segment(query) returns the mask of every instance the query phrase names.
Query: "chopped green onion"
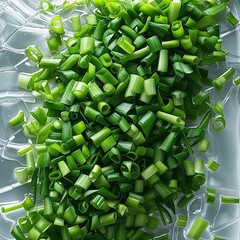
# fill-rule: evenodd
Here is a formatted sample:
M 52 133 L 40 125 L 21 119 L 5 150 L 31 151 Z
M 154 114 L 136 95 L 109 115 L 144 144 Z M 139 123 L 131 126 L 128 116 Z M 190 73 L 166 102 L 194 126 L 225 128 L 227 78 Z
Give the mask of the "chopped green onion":
M 209 223 L 208 221 L 203 219 L 199 217 L 197 217 L 194 222 L 190 229 L 189 230 L 187 234 L 188 237 L 194 239 L 200 239 L 202 235 L 206 229 L 208 227 Z
M 19 126 L 23 124 L 25 120 L 25 117 L 24 112 L 20 111 L 22 112 L 17 113 L 19 114 L 17 115 L 13 118 L 9 120 L 9 125 L 13 127 L 15 127 Z

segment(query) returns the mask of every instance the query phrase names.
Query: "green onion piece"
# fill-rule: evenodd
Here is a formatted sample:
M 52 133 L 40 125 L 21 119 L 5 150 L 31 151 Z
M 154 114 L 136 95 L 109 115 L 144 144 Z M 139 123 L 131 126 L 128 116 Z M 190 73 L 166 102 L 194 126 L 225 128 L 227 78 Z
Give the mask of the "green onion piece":
M 188 217 L 184 215 L 178 215 L 180 214 L 177 215 L 176 226 L 181 227 L 185 227 L 187 223 Z
M 50 27 L 50 30 L 59 35 L 61 35 L 65 34 L 65 30 L 64 29 L 62 20 L 61 16 L 57 16 L 59 15 L 55 16 L 51 19 L 49 27 Z
M 240 76 L 237 76 L 234 80 L 234 83 L 237 87 L 240 83 Z
M 200 239 L 202 235 L 206 229 L 208 227 L 209 223 L 208 221 L 203 219 L 199 217 L 197 217 L 194 222 L 190 229 L 189 230 L 187 234 L 188 237 L 191 238 L 196 239 Z
M 158 118 L 168 122 L 174 125 L 180 126 L 184 126 L 185 124 L 185 123 L 180 117 L 160 111 L 158 111 L 156 115 L 157 117 Z
M 149 46 L 147 46 L 143 48 L 133 52 L 132 54 L 125 56 L 121 57 L 120 59 L 121 63 L 127 63 L 127 62 L 142 58 L 143 57 L 149 54 L 150 53 L 150 49 Z
M 171 30 L 172 28 L 172 33 L 174 38 L 181 38 L 184 34 L 184 29 L 182 25 L 182 21 L 180 20 L 176 20 L 172 22 L 172 26 Z
M 212 127 L 217 131 L 221 131 L 225 128 L 226 124 L 225 118 L 221 116 L 219 116 L 215 117 L 212 121 Z
M 160 50 L 158 65 L 158 69 L 156 69 L 160 72 L 164 73 L 168 72 L 168 51 L 167 49 L 164 49 Z
M 159 36 L 154 35 L 156 36 L 153 36 L 147 39 L 147 43 L 150 49 L 151 54 L 152 53 L 157 52 L 162 49 L 161 43 L 158 37 Z
M 36 45 L 32 45 L 28 47 L 27 48 L 25 51 L 26 56 L 31 60 L 35 62 L 38 62 L 39 63 L 43 57 L 42 53 L 41 52 L 37 46 Z
M 42 125 L 46 124 L 47 119 L 47 115 L 43 108 L 39 108 L 35 109 L 36 110 L 30 112 L 33 117 Z
M 239 204 L 240 201 L 239 198 L 227 196 L 221 196 L 221 203 L 224 204 Z
M 34 158 L 33 151 L 30 151 L 26 153 L 26 164 L 29 177 L 30 175 L 31 177 L 35 169 L 35 163 Z
M 140 76 L 135 74 L 131 74 L 130 76 L 130 80 L 124 96 L 127 98 L 128 97 L 132 97 L 136 95 L 137 93 L 141 93 L 142 90 L 144 85 L 144 78 L 143 78 Z
M 231 26 L 235 27 L 239 22 L 239 20 L 234 16 L 232 12 L 228 12 L 230 13 L 227 13 L 226 18 L 228 22 L 229 22 Z
M 51 58 L 44 57 L 40 60 L 39 67 L 40 68 L 55 69 L 57 69 L 59 66 L 62 60 L 63 59 Z
M 95 48 L 94 45 L 94 38 L 92 37 L 83 37 L 82 39 L 81 37 L 80 46 L 80 54 L 83 55 L 89 54 L 93 53 Z
M 51 35 L 50 37 L 46 39 L 47 44 L 49 49 L 51 52 L 52 53 L 56 53 L 58 51 L 60 44 L 61 46 L 61 41 L 59 41 L 59 39 L 57 35 Z
M 115 87 L 110 83 L 105 83 L 107 84 L 104 84 L 103 88 L 105 95 L 109 96 L 114 94 L 116 91 Z
M 80 45 L 79 39 L 78 39 L 74 37 L 72 37 L 68 38 L 65 42 L 65 44 L 69 52 L 70 53 L 72 54 L 77 53 L 75 54 L 79 53 Z
M 19 156 L 23 156 L 24 155 L 28 152 L 31 151 L 31 145 L 27 145 L 18 150 L 18 152 L 17 152 Z
M 190 65 L 195 65 L 200 63 L 200 60 L 198 56 L 190 55 L 186 54 L 183 56 L 183 60 L 187 63 L 192 64 Z
M 108 226 L 114 224 L 117 220 L 117 216 L 116 212 L 112 212 L 114 213 L 110 213 L 99 217 L 99 222 L 101 227 L 103 227 Z
M 176 20 L 178 19 L 179 14 L 181 7 L 181 1 L 179 0 L 174 0 L 176 1 L 172 1 L 169 6 L 168 17 L 168 21 L 171 23 Z
M 167 49 L 178 48 L 180 44 L 179 40 L 175 39 L 177 40 L 162 41 L 162 47 L 163 49 Z
M 123 50 L 129 54 L 132 54 L 134 52 L 135 48 L 131 43 L 132 42 L 129 42 L 127 38 L 121 37 L 119 37 L 117 42 L 118 46 L 123 49 Z
M 152 176 L 158 172 L 158 171 L 157 167 L 153 164 L 152 164 L 144 170 L 141 174 L 142 178 L 147 181 L 148 179 L 152 177 Z
M 112 75 L 110 71 L 109 71 L 105 68 L 103 68 L 97 72 L 96 75 L 103 83 L 111 83 L 114 87 L 117 83 L 118 85 L 118 80 Z
M 147 96 L 152 96 L 157 94 L 156 87 L 155 79 L 151 78 L 150 79 L 146 79 L 144 82 L 144 91 Z
M 80 15 L 76 15 L 78 16 L 75 16 L 70 19 L 72 23 L 72 27 L 75 34 L 76 33 L 80 32 L 81 28 L 81 20 Z
M 210 141 L 205 139 L 204 139 L 200 141 L 198 147 L 198 151 L 205 152 L 207 151 L 210 144 Z
M 135 47 L 138 48 L 142 46 L 147 40 L 146 39 L 143 35 L 138 35 L 134 41 L 135 42 L 133 42 Z
M 121 165 L 121 171 L 124 177 L 128 178 L 129 179 L 137 179 L 140 175 L 140 170 L 139 166 L 135 163 L 130 161 L 123 161 Z
M 104 152 L 107 152 L 108 151 L 117 144 L 115 140 L 112 135 L 106 138 L 106 139 L 101 142 L 101 146 Z
M 17 224 L 16 227 L 15 225 L 11 231 L 12 236 L 16 239 L 23 240 L 27 239 L 26 238 L 23 233 L 21 229 Z
M 17 84 L 18 86 L 26 90 L 29 90 L 31 86 L 32 78 L 32 76 L 30 75 L 24 74 L 20 74 L 18 75 Z
M 88 87 L 89 93 L 91 97 L 94 102 L 100 102 L 104 100 L 105 98 L 105 96 L 103 92 L 97 84 L 98 83 L 92 82 L 91 81 L 88 85 Z
M 18 203 L 4 206 L 1 207 L 1 211 L 2 213 L 6 213 L 20 209 L 23 207 L 23 203 L 21 202 Z
M 216 196 L 216 190 L 214 189 L 208 188 L 207 191 L 207 198 L 206 202 L 210 204 L 214 204 Z
M 110 68 L 113 63 L 111 56 L 107 53 L 106 53 L 102 55 L 101 55 L 99 59 L 103 66 L 107 68 L 108 68 L 109 66 Z
M 40 8 L 45 12 L 51 12 L 53 9 L 53 5 L 47 0 L 41 0 L 40 4 Z
M 18 113 L 14 118 L 10 119 L 8 123 L 9 123 L 10 126 L 15 127 L 19 126 L 23 124 L 25 120 L 25 118 L 24 111 L 23 113 L 22 111 Z
M 218 88 L 216 89 L 221 89 L 223 86 L 227 81 L 228 80 L 235 74 L 236 70 L 232 68 L 230 68 L 222 74 L 220 76 L 213 80 L 213 83 L 214 87 Z
M 156 119 L 155 114 L 153 112 L 149 111 L 144 115 L 143 115 L 141 119 L 140 119 L 138 123 L 139 125 L 142 129 L 143 133 L 148 137 L 151 132 L 154 126 Z
M 220 164 L 213 160 L 212 160 L 208 162 L 207 166 L 210 170 L 214 172 L 219 168 Z
M 226 10 L 226 4 L 227 3 L 223 2 L 222 3 L 214 5 L 213 6 L 209 8 L 204 11 L 207 15 L 211 15 L 213 16 L 217 15 L 222 12 Z

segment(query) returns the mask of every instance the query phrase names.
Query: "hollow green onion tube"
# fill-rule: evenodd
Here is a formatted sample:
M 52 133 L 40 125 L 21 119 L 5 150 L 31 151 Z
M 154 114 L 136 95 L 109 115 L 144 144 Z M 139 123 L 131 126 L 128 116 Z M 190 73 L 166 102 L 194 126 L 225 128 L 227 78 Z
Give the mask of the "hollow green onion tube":
M 194 239 L 200 239 L 200 238 L 206 229 L 208 227 L 209 223 L 208 221 L 203 219 L 199 217 L 197 217 L 194 222 L 192 226 L 189 230 L 187 234 L 188 237 Z
M 8 123 L 9 123 L 10 126 L 15 127 L 19 126 L 23 124 L 25 120 L 25 118 L 24 111 L 23 113 L 22 111 L 18 113 L 14 118 L 10 119 Z
M 172 1 L 169 6 L 168 15 L 168 21 L 171 23 L 176 20 L 178 19 L 179 14 L 181 7 L 181 1 L 179 0 L 175 0 L 177 1 Z
M 214 189 L 208 188 L 206 192 L 207 192 L 207 198 L 206 202 L 210 204 L 214 204 L 216 196 L 216 190 Z
M 214 16 L 226 10 L 226 4 L 227 3 L 223 2 L 219 4 L 217 4 L 209 8 L 204 11 L 207 15 L 211 15 Z
M 185 123 L 180 117 L 160 111 L 158 111 L 156 115 L 157 117 L 158 118 L 168 122 L 174 125 L 180 126 L 184 126 L 185 124 Z
M 142 129 L 143 133 L 148 137 L 151 132 L 154 126 L 156 119 L 155 114 L 153 112 L 149 111 L 139 120 L 138 125 L 139 123 L 139 125 Z
M 164 73 L 168 72 L 168 51 L 167 49 L 164 49 L 160 50 L 158 65 L 158 66 L 157 70 L 162 73 Z
M 19 183 L 24 184 L 26 184 L 28 180 L 28 170 L 25 166 L 24 168 L 19 168 L 15 170 L 15 174 Z
M 232 12 L 229 12 L 226 17 L 228 22 L 229 22 L 231 26 L 235 27 L 239 22 L 239 20 L 234 16 Z
M 118 85 L 118 80 L 105 68 L 103 68 L 97 72 L 96 75 L 103 83 L 111 83 L 114 87 L 117 83 Z
M 103 88 L 105 95 L 109 96 L 114 94 L 116 92 L 116 88 L 110 83 L 105 83 L 103 87 Z
M 47 0 L 41 0 L 40 5 L 41 9 L 45 12 L 51 12 L 53 9 L 53 5 Z
M 213 80 L 213 83 L 214 87 L 218 88 L 216 89 L 221 89 L 226 82 L 235 74 L 235 69 L 231 68 L 230 68 L 222 74 L 220 76 Z
M 155 35 L 147 39 L 147 43 L 150 49 L 150 52 L 153 53 L 157 52 L 162 49 L 161 43 L 158 37 L 158 36 Z
M 85 54 L 89 54 L 93 53 L 94 49 L 95 49 L 94 44 L 94 39 L 91 37 L 83 37 L 82 39 L 81 37 L 80 48 L 80 54 L 85 55 Z
M 225 196 L 221 196 L 221 203 L 224 204 L 239 204 L 240 200 L 239 198 L 235 197 Z
M 59 35 L 61 35 L 65 34 L 65 30 L 64 29 L 62 20 L 61 16 L 57 15 L 58 16 L 55 16 L 51 19 L 49 27 L 50 27 L 50 30 Z
M 78 16 L 75 16 L 71 18 L 72 26 L 74 33 L 76 33 L 80 32 L 81 28 L 81 20 L 80 15 L 76 15 Z
M 68 38 L 65 42 L 65 44 L 69 52 L 69 53 L 73 54 L 75 53 L 79 53 L 80 47 L 80 43 L 79 39 L 78 39 L 74 37 L 72 37 Z
M 198 151 L 205 152 L 207 151 L 210 144 L 210 141 L 205 139 L 204 139 L 202 140 L 201 140 L 198 147 Z
M 89 91 L 88 85 L 86 83 L 82 82 L 77 82 L 77 83 L 72 90 L 72 94 L 79 100 L 81 100 L 85 99 L 85 98 L 87 95 Z
M 178 48 L 180 44 L 179 40 L 177 39 L 173 40 L 165 41 L 162 41 L 162 47 L 163 49 L 167 49 Z
M 75 66 L 81 57 L 79 54 L 73 54 L 71 55 L 65 60 L 60 64 L 59 69 L 60 71 L 64 71 L 71 70 L 72 67 Z
M 93 82 L 90 82 L 88 85 L 88 90 L 90 95 L 94 102 L 100 102 L 104 100 L 105 99 L 105 95 L 101 88 L 99 87 L 97 83 Z
M 23 203 L 21 202 L 18 203 L 4 206 L 1 207 L 1 211 L 2 213 L 6 213 L 20 209 L 23 207 Z
M 35 169 L 35 165 L 34 156 L 32 151 L 30 151 L 26 153 L 26 164 L 29 177 L 30 176 L 32 175 Z
M 129 54 L 132 54 L 134 52 L 135 48 L 126 38 L 122 37 L 120 37 L 117 42 L 118 46 L 122 49 Z
M 36 110 L 30 112 L 33 117 L 42 125 L 44 125 L 46 123 L 47 119 L 47 115 L 43 108 L 39 108 L 35 109 Z
M 58 51 L 60 44 L 61 46 L 61 40 L 60 42 L 57 35 L 51 35 L 50 37 L 46 39 L 47 44 L 49 49 L 51 52 L 52 53 L 54 53 Z
M 190 65 L 195 65 L 200 63 L 200 60 L 198 56 L 190 55 L 186 54 L 183 56 L 183 60 L 187 63 L 192 64 Z
M 154 78 L 149 78 L 151 79 L 146 79 L 144 82 L 144 91 L 147 96 L 152 96 L 157 94 L 156 87 L 156 83 Z
M 135 47 L 138 48 L 142 46 L 147 40 L 146 39 L 143 35 L 138 35 L 134 41 L 135 42 L 133 42 Z
M 135 74 L 131 74 L 130 76 L 130 80 L 124 96 L 127 98 L 127 97 L 131 97 L 136 95 L 137 93 L 141 93 L 141 92 L 143 88 L 144 82 L 144 78 L 143 78 L 140 76 Z
M 216 131 L 220 131 L 224 129 L 226 125 L 226 121 L 224 117 L 220 116 L 215 117 L 212 121 L 212 126 Z
M 32 76 L 30 75 L 24 74 L 20 74 L 18 75 L 17 84 L 18 86 L 26 90 L 29 90 L 31 88 Z
M 113 63 L 111 56 L 107 53 L 105 53 L 99 57 L 99 59 L 103 66 L 107 68 L 108 68 L 109 66 L 110 68 Z
M 23 233 L 21 229 L 17 224 L 16 227 L 15 225 L 11 231 L 12 236 L 16 239 L 23 240 L 27 239 L 26 238 Z
M 63 59 L 51 58 L 44 57 L 40 60 L 39 67 L 40 68 L 55 69 L 57 69 L 59 66 L 62 60 Z
M 113 136 L 112 135 L 106 138 L 106 139 L 102 141 L 101 146 L 104 152 L 107 152 L 108 151 L 117 144 Z
M 135 60 L 143 57 L 149 54 L 150 53 L 150 49 L 149 46 L 147 46 L 143 48 L 133 52 L 132 54 L 125 56 L 121 57 L 120 59 L 121 63 L 127 63 L 127 62 Z
M 184 34 L 184 29 L 182 25 L 182 21 L 180 20 L 176 20 L 172 22 L 172 26 L 171 30 L 172 28 L 172 33 L 174 38 L 181 38 Z
M 36 45 L 32 45 L 28 47 L 25 51 L 26 56 L 31 60 L 35 62 L 40 62 L 40 61 L 43 57 L 42 53 L 41 52 L 37 46 Z
M 121 165 L 121 171 L 123 175 L 124 176 L 129 179 L 137 179 L 140 175 L 140 171 L 139 167 L 136 163 L 129 161 L 123 161 Z

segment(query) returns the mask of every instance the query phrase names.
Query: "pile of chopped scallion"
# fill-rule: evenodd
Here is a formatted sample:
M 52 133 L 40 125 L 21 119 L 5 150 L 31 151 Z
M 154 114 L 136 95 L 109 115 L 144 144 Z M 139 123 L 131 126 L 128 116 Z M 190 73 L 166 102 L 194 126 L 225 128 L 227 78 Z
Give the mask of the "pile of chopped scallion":
M 226 1 L 204 0 L 152 0 L 93 0 L 94 3 L 86 2 L 87 6 L 94 4 L 97 9 L 86 17 L 86 23 L 82 25 L 82 17 L 77 14 L 71 18 L 73 33 L 71 37 L 66 36 L 61 15 L 54 16 L 49 23 L 50 35 L 46 42 L 53 57 L 44 57 L 37 45 L 29 46 L 26 50 L 26 56 L 32 61 L 38 64 L 39 70 L 31 75 L 23 73 L 18 76 L 18 85 L 27 91 L 31 91 L 34 97 L 43 99 L 43 105 L 30 111 L 32 118 L 26 123 L 23 111 L 8 122 L 13 127 L 22 126 L 24 134 L 31 139 L 32 144 L 27 145 L 18 151 L 19 156 L 26 156 L 26 167 L 15 170 L 19 183 L 24 184 L 31 180 L 33 192 L 21 203 L 2 207 L 2 212 L 6 213 L 23 207 L 26 211 L 26 216 L 20 218 L 12 231 L 13 237 L 18 240 L 78 240 L 83 239 L 106 240 L 126 240 L 169 239 L 169 235 L 154 236 L 148 233 L 159 226 L 172 223 L 176 208 L 183 208 L 193 198 L 195 193 L 206 181 L 205 172 L 207 168 L 215 172 L 220 165 L 215 161 L 207 162 L 193 157 L 193 148 L 205 153 L 210 143 L 205 137 L 205 129 L 210 124 L 217 131 L 223 130 L 226 124 L 224 117 L 222 101 L 212 105 L 208 92 L 202 88 L 207 85 L 220 89 L 235 74 L 235 70 L 230 68 L 214 79 L 209 79 L 204 66 L 216 62 L 224 61 L 228 52 L 221 49 L 222 41 L 219 37 L 218 17 L 226 12 Z M 198 217 L 186 234 L 192 239 L 199 239 L 209 224 L 207 220 Z M 46 0 L 41 0 L 41 8 L 46 12 L 54 10 L 54 5 Z M 206 194 L 208 204 L 214 203 L 216 190 L 208 188 Z M 177 227 L 185 227 L 188 219 L 183 215 L 177 215 L 176 222 Z M 221 203 L 240 203 L 238 198 L 222 196 Z M 68 9 L 84 1 L 65 1 L 62 9 Z M 233 27 L 239 22 L 232 13 L 228 13 L 227 19 Z M 188 128 L 190 122 L 199 119 L 200 124 Z M 157 218 L 153 213 L 160 213 Z M 239 76 L 235 82 L 239 84 Z

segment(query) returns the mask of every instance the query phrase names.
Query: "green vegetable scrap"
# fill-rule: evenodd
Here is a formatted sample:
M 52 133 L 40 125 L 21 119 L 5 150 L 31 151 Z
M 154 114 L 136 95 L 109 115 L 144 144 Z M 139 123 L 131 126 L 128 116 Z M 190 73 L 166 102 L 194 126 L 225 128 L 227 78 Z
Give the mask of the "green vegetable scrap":
M 95 5 L 97 9 L 84 20 L 77 12 L 70 20 L 72 24 L 72 36 L 65 36 L 64 23 L 60 15 L 54 16 L 49 23 L 50 35 L 46 42 L 53 57 L 43 56 L 38 46 L 31 46 L 26 49 L 28 59 L 37 63 L 40 70 L 30 75 L 22 73 L 18 78 L 18 86 L 30 91 L 34 96 L 43 100 L 43 105 L 31 111 L 32 118 L 22 126 L 24 134 L 31 139 L 33 145 L 28 145 L 17 151 L 20 156 L 26 156 L 26 167 L 17 170 L 16 174 L 19 182 L 25 184 L 30 178 L 33 191 L 32 199 L 28 196 L 24 202 L 14 206 L 1 208 L 3 213 L 24 206 L 27 215 L 19 220 L 11 233 L 16 240 L 60 239 L 66 240 L 77 239 L 114 239 L 118 240 L 131 239 L 169 239 L 168 233 L 157 237 L 143 231 L 143 227 L 154 230 L 159 225 L 158 220 L 150 215 L 154 212 L 159 212 L 161 222 L 166 225 L 172 222 L 172 213 L 175 214 L 175 200 L 181 209 L 193 198 L 194 194 L 206 180 L 204 160 L 200 159 L 190 160 L 193 153 L 193 146 L 198 145 L 199 151 L 206 152 L 210 143 L 204 137 L 209 121 L 216 130 L 222 130 L 226 125 L 222 109 L 222 102 L 211 105 L 209 94 L 200 87 L 207 82 L 219 90 L 235 74 L 235 70 L 231 68 L 212 81 L 208 79 L 208 72 L 201 67 L 214 62 L 225 61 L 226 51 L 221 49 L 222 41 L 219 37 L 218 15 L 226 10 L 226 2 L 177 0 L 133 1 L 120 1 L 94 0 L 85 2 L 87 6 Z M 209 224 L 205 219 L 197 218 L 187 236 L 198 240 Z M 44 12 L 54 11 L 56 7 L 46 0 L 42 0 L 40 6 Z M 8 123 L 14 127 L 24 122 L 24 114 L 20 113 Z M 84 1 L 65 1 L 62 6 L 63 10 L 81 5 Z M 186 216 L 178 215 L 177 226 L 184 227 L 188 221 Z M 208 188 L 208 203 L 214 202 L 215 192 Z M 201 118 L 200 125 L 189 128 L 189 121 Z M 218 164 L 212 161 L 207 166 L 213 171 L 217 170 Z M 235 200 L 222 197 L 224 204 Z M 42 205 L 35 205 L 38 198 L 43 199 Z M 236 22 L 229 13 L 228 19 L 232 24 Z

